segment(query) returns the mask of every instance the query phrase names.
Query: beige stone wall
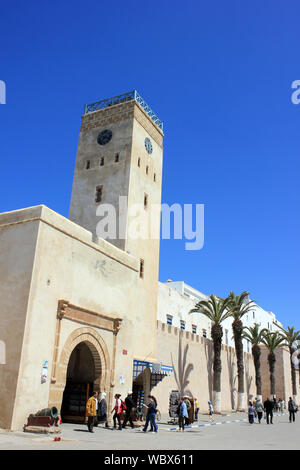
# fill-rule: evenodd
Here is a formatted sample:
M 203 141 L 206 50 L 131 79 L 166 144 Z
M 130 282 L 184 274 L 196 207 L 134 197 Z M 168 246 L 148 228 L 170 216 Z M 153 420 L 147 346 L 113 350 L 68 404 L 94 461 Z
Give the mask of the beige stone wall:
M 16 211 L 13 220 L 10 213 L 0 214 L 0 296 L 1 300 L 0 309 L 0 341 L 4 341 L 6 353 L 6 364 L 0 364 L 0 427 L 10 428 L 15 400 L 19 374 L 19 368 L 22 352 L 24 330 L 28 308 L 28 302 L 30 291 L 32 272 L 34 268 L 35 250 L 39 222 L 34 220 L 31 224 L 11 225 L 12 221 L 16 222 L 20 217 L 31 218 L 34 211 L 28 208 L 24 213 Z
M 11 424 L 12 429 L 21 429 L 29 413 L 35 412 L 42 408 L 48 407 L 51 388 L 50 378 L 52 371 L 55 340 L 56 334 L 58 300 L 64 299 L 76 306 L 84 308 L 100 314 L 122 319 L 121 327 L 116 339 L 114 377 L 108 377 L 111 395 L 117 391 L 124 396 L 132 386 L 132 370 L 133 358 L 142 358 L 147 354 L 148 350 L 145 338 L 149 332 L 145 330 L 143 318 L 148 317 L 147 303 L 137 305 L 137 299 L 141 299 L 139 283 L 139 261 L 110 244 L 100 240 L 99 244 L 93 243 L 91 233 L 45 207 L 33 208 L 32 215 L 25 211 L 18 221 L 14 212 L 10 216 L 10 227 L 5 228 L 3 241 L 6 253 L 2 265 L 7 273 L 11 272 L 11 280 L 3 292 L 6 305 L 1 318 L 11 329 L 7 333 L 9 347 L 8 351 L 7 386 L 4 390 L 7 409 L 7 396 L 15 396 L 14 387 L 10 384 L 18 382 L 15 400 L 10 406 L 15 406 Z M 63 350 L 71 335 L 84 326 L 78 322 L 62 318 L 57 362 L 66 361 Z M 113 372 L 114 340 L 113 332 L 98 328 L 92 328 L 101 338 L 107 350 L 109 359 L 107 368 Z M 46 383 L 41 383 L 42 365 L 45 359 L 49 361 L 49 375 Z M 11 338 L 12 332 L 11 315 L 22 320 Z M 17 247 L 17 239 L 22 239 L 23 243 L 18 251 L 9 251 L 9 239 Z M 7 417 L 2 422 L 4 427 L 11 426 Z M 18 377 L 18 365 L 22 348 L 21 362 Z M 125 379 L 121 385 L 121 375 Z
M 190 392 L 193 396 L 198 398 L 201 411 L 207 411 L 207 400 L 212 399 L 213 355 L 213 349 L 211 340 L 183 331 L 178 328 L 164 324 L 158 321 L 158 349 L 157 353 L 159 361 L 166 365 L 174 365 L 179 380 L 186 392 Z M 236 409 L 237 401 L 237 372 L 235 352 L 233 348 L 223 345 L 222 348 L 222 366 L 221 385 L 222 391 L 221 406 L 222 410 L 227 410 Z M 178 384 L 175 379 L 175 375 L 172 374 L 161 381 L 152 391 L 153 395 L 158 399 L 158 406 L 162 412 L 168 412 L 169 402 L 169 395 L 172 390 L 178 390 Z M 246 398 L 252 400 L 256 394 L 254 367 L 252 355 L 244 353 L 245 377 L 245 386 Z

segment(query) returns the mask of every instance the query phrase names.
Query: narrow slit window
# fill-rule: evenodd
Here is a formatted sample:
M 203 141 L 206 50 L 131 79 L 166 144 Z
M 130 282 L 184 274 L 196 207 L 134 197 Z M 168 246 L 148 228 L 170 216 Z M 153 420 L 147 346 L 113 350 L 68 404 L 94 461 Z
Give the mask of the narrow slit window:
M 153 177 L 153 181 L 156 182 L 156 173 L 154 173 Z
M 118 152 L 115 156 L 115 162 L 118 163 L 119 161 L 119 154 Z
M 146 172 L 147 176 L 149 172 L 149 167 L 147 165 L 146 167 Z
M 86 169 L 90 169 L 90 160 L 87 160 L 86 165 Z
M 104 164 L 104 157 L 101 157 L 100 162 L 100 166 L 103 166 Z
M 140 261 L 140 278 L 142 278 L 143 280 L 144 276 L 144 261 L 142 258 Z
M 97 186 L 96 189 L 95 201 L 96 203 L 100 203 L 102 199 L 102 188 L 103 190 L 102 186 Z
M 137 164 L 139 168 L 141 165 L 141 160 L 142 159 L 138 158 L 138 161 Z

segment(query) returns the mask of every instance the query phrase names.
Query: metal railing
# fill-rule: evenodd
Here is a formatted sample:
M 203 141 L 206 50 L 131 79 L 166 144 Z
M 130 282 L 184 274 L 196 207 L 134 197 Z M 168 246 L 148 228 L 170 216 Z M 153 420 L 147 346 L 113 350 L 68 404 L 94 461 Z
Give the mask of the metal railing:
M 131 101 L 135 101 L 142 107 L 157 126 L 163 131 L 163 123 L 158 117 L 152 110 L 141 96 L 137 91 L 138 90 L 133 90 L 133 91 L 120 95 L 89 104 L 85 104 L 84 114 L 86 114 L 106 108 L 112 106 L 126 102 Z

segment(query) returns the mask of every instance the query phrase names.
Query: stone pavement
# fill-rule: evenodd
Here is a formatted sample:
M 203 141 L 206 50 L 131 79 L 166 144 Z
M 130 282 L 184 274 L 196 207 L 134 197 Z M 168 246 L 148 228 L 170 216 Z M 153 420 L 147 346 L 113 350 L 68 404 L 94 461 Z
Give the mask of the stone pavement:
M 139 429 L 127 429 L 120 431 L 100 427 L 94 428 L 94 433 L 89 433 L 86 425 L 68 424 L 62 424 L 62 440 L 55 443 L 52 436 L 41 435 L 19 432 L 0 431 L 0 450 L 34 450 L 50 449 L 55 450 L 61 449 L 70 450 L 138 450 L 197 450 L 224 449 L 229 450 L 242 449 L 247 450 L 270 449 L 268 450 L 300 449 L 299 435 L 300 431 L 300 416 L 296 416 L 296 423 L 289 423 L 287 414 L 274 416 L 274 425 L 267 425 L 264 419 L 260 425 L 257 423 L 249 425 L 246 413 L 231 413 L 227 415 L 215 416 L 215 424 L 210 425 L 208 415 L 199 415 L 199 421 L 186 429 L 184 433 L 176 432 L 173 425 L 168 424 L 165 416 L 159 424 L 159 431 L 156 435 L 149 432 L 144 433 Z

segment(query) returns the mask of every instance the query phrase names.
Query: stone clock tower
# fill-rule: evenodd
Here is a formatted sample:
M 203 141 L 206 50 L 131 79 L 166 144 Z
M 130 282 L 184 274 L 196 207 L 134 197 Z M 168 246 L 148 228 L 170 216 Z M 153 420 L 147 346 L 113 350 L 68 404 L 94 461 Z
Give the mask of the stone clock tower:
M 116 217 L 116 232 L 111 224 L 107 229 L 106 240 L 137 259 L 140 267 L 136 277 L 141 289 L 141 297 L 135 301 L 144 304 L 141 311 L 143 325 L 152 331 L 156 326 L 159 255 L 160 221 L 163 139 L 162 123 L 138 93 L 135 91 L 86 106 L 80 131 L 69 219 L 93 233 L 94 237 L 104 238 L 99 231 L 99 222 L 104 218 L 99 215 L 100 211 L 108 208 L 108 212 L 112 217 L 114 210 Z M 151 358 L 155 358 L 154 348 L 150 347 L 148 352 Z

